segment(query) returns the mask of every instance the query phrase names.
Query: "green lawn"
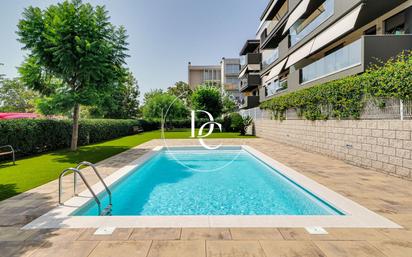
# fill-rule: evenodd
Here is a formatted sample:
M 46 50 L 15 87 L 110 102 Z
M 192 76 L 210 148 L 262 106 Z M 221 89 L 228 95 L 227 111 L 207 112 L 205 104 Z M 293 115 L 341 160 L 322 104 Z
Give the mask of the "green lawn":
M 9 163 L 0 164 L 0 201 L 31 189 L 58 178 L 60 172 L 66 168 L 75 166 L 80 162 L 85 160 L 95 163 L 153 139 L 160 139 L 160 131 L 152 131 L 121 138 L 97 144 L 80 147 L 78 151 L 72 152 L 66 149 L 52 152 L 36 156 L 18 159 L 15 166 Z M 166 133 L 166 139 L 187 139 L 190 135 L 190 130 L 179 130 Z M 238 133 L 214 133 L 208 138 L 245 138 L 238 135 Z

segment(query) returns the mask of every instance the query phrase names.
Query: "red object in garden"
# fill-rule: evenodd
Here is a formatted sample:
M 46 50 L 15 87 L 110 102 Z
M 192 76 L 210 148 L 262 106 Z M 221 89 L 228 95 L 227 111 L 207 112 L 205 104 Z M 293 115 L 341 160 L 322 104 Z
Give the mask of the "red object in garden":
M 0 113 L 0 120 L 9 119 L 21 119 L 28 118 L 33 119 L 38 117 L 38 115 L 33 113 Z

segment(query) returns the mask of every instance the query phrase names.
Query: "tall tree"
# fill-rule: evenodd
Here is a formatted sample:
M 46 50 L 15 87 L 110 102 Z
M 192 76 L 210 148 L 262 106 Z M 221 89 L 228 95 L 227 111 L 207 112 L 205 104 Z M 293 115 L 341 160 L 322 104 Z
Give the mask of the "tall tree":
M 0 112 L 34 112 L 35 108 L 35 101 L 39 98 L 39 94 L 29 89 L 22 83 L 17 79 L 6 79 L 2 80 L 0 88 Z
M 168 93 L 156 92 L 152 94 L 146 99 L 145 105 L 143 107 L 143 116 L 147 119 L 163 119 L 166 121 L 171 121 L 171 120 L 184 118 L 188 116 L 188 111 L 182 100 Z
M 80 111 L 80 105 L 90 106 L 96 103 L 115 83 L 124 72 L 123 65 L 127 56 L 127 36 L 124 27 L 116 27 L 110 23 L 108 13 L 104 6 L 93 6 L 80 0 L 67 1 L 50 6 L 44 10 L 33 7 L 26 8 L 23 13 L 23 19 L 19 20 L 18 29 L 19 41 L 24 45 L 23 49 L 28 50 L 29 54 L 24 63 L 19 69 L 23 80 L 29 86 L 45 95 L 55 103 L 62 107 L 72 109 L 73 122 L 71 146 L 72 151 L 77 149 L 79 117 Z
M 113 89 L 113 91 L 107 93 L 106 97 L 103 98 L 100 103 L 91 109 L 91 113 L 95 115 L 106 118 L 119 119 L 124 119 L 137 118 L 139 114 L 139 99 L 140 93 L 138 83 L 133 75 L 129 70 L 126 74 L 116 85 Z
M 222 114 L 223 108 L 223 103 L 220 88 L 213 86 L 203 85 L 199 85 L 193 93 L 191 99 L 193 108 L 196 110 L 201 110 L 206 111 L 213 115 L 214 118 L 218 118 Z
M 188 106 L 192 105 L 191 104 L 191 96 L 193 92 L 190 88 L 189 84 L 186 83 L 182 81 L 178 81 L 180 82 L 176 82 L 174 86 L 169 87 L 167 91 L 168 93 L 177 97 L 178 97 L 183 100 L 184 103 Z
M 164 93 L 162 89 L 152 89 L 151 91 L 147 92 L 144 94 L 144 98 L 143 100 L 144 104 L 149 103 L 147 102 L 151 100 L 151 98 L 152 98 L 157 95 L 162 94 Z
M 1 73 L 0 74 L 0 81 L 1 83 L 5 75 Z M 0 62 L 0 66 L 3 66 L 5 64 L 1 63 Z

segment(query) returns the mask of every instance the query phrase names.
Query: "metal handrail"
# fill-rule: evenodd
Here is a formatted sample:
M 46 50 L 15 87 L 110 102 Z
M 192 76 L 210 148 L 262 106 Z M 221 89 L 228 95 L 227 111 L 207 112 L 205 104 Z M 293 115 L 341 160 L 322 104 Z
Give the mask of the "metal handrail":
M 3 145 L 5 146 L 0 146 L 0 148 L 2 148 L 9 147 L 11 150 L 12 155 L 13 159 L 13 165 L 15 165 L 15 152 L 13 147 L 11 146 L 13 145 Z
M 98 207 L 99 214 L 101 214 L 101 203 L 97 196 L 94 192 L 89 184 L 83 175 L 78 169 L 73 168 L 70 168 L 66 169 L 60 174 L 59 179 L 59 204 L 62 205 L 62 179 L 63 177 L 66 173 L 71 171 L 76 174 L 76 173 L 79 174 L 79 175 L 90 192 L 93 196 L 96 203 L 97 203 Z
M 106 191 L 109 197 L 109 205 L 111 208 L 112 204 L 112 194 L 109 188 L 104 181 L 94 164 L 86 161 L 82 161 L 84 162 L 80 162 L 76 168 L 78 171 L 83 166 L 87 166 L 92 167 L 96 175 L 99 179 L 105 188 Z M 74 179 L 74 192 L 76 195 L 77 185 L 77 177 L 75 172 Z

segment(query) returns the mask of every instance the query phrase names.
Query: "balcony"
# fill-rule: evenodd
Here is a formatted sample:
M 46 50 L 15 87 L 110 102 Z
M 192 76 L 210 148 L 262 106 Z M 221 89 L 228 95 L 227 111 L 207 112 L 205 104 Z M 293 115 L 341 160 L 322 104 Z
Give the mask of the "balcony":
M 242 56 L 241 59 L 241 71 L 243 71 L 246 67 L 250 70 L 260 71 L 261 55 L 260 53 L 249 53 L 247 54 Z
M 232 84 L 228 83 L 230 84 L 225 84 L 224 86 L 224 90 L 227 91 L 238 91 L 239 89 L 239 85 L 237 84 Z
M 324 22 L 334 14 L 334 0 L 326 0 L 323 4 L 308 14 L 304 15 L 304 17 L 295 22 L 290 29 L 290 46 L 291 48 L 312 32 L 317 28 Z
M 387 61 L 388 59 L 397 55 L 403 51 L 412 49 L 412 35 L 375 35 L 371 36 L 363 36 L 358 40 L 337 50 L 314 62 L 306 66 L 300 70 L 300 80 L 301 84 L 318 83 L 322 79 L 325 81 L 338 78 L 363 72 L 373 64 L 379 64 L 379 60 L 383 62 Z M 355 70 L 352 72 L 344 72 L 353 69 Z M 333 75 L 335 75 L 329 79 L 324 79 Z
M 279 53 L 278 48 L 274 48 L 276 49 L 268 49 L 263 51 L 262 56 L 262 70 L 263 70 L 269 66 L 276 61 L 279 57 Z
M 246 74 L 242 79 L 240 83 L 240 91 L 242 92 L 249 91 L 258 87 L 261 83 L 261 79 L 259 74 Z
M 305 67 L 301 71 L 301 83 L 306 83 L 326 76 L 361 64 L 362 60 L 361 59 L 362 54 L 361 39 L 360 39 L 336 51 L 313 63 Z
M 259 106 L 259 96 L 246 96 L 242 99 L 241 104 L 242 102 L 241 109 L 249 109 L 254 108 Z

